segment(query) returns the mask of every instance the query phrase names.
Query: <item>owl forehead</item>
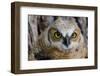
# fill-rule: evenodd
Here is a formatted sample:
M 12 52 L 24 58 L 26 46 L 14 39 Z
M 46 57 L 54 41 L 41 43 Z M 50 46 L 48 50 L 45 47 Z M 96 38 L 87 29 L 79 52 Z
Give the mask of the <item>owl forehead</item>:
M 74 31 L 76 27 L 76 24 L 74 23 L 72 23 L 68 21 L 64 22 L 66 21 L 62 21 L 57 24 L 56 25 L 57 30 L 61 33 L 62 33 L 62 34 L 65 38 L 66 35 L 71 36 L 71 35 Z
M 61 28 L 63 29 L 59 28 L 58 27 L 59 32 L 64 36 L 62 37 L 66 37 L 66 35 L 70 37 L 74 31 L 76 29 L 74 28 Z

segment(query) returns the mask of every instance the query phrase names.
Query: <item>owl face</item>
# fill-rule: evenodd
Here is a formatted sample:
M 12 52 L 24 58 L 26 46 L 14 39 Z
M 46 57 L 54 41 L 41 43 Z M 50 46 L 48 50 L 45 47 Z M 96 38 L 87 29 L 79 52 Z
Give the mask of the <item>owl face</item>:
M 45 39 L 45 43 L 46 41 L 48 45 L 49 42 L 49 46 L 52 47 L 58 48 L 59 50 L 64 51 L 68 51 L 68 50 L 77 48 L 81 45 L 80 44 L 79 45 L 80 41 L 84 40 L 83 39 L 81 32 L 78 26 L 77 25 L 77 24 L 74 19 L 66 19 L 58 18 L 50 27 L 49 26 L 47 30 L 49 31 L 44 34 L 47 35 L 45 34 L 49 35 L 45 38 L 47 39 L 43 38 Z

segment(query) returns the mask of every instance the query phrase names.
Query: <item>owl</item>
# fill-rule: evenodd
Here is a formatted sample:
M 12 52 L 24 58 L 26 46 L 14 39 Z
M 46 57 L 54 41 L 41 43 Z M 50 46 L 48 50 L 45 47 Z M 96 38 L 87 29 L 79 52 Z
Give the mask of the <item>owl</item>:
M 81 32 L 80 28 L 79 28 L 77 23 L 73 17 L 58 17 L 51 25 L 44 29 L 44 32 L 43 30 L 37 41 L 38 45 L 38 48 L 41 49 L 42 49 L 39 53 L 34 56 L 40 59 L 71 59 L 86 58 L 88 53 L 87 46 L 86 46 L 84 38 Z

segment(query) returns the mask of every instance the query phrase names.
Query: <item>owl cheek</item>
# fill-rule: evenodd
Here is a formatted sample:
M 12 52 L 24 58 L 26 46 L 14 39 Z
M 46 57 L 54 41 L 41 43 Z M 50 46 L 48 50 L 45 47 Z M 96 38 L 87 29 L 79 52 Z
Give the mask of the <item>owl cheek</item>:
M 77 41 L 75 42 L 76 41 L 72 42 L 70 46 L 71 48 L 75 48 L 79 47 L 79 43 Z

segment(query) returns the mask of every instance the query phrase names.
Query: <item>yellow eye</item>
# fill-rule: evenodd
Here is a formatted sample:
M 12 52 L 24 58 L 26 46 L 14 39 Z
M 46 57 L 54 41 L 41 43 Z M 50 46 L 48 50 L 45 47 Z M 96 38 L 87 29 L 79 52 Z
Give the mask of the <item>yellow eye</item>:
M 59 32 L 55 32 L 54 35 L 54 36 L 56 39 L 60 39 L 62 36 Z
M 49 30 L 49 34 L 53 41 L 58 41 L 62 38 L 62 34 L 55 28 L 52 28 Z
M 74 32 L 71 37 L 74 38 L 78 37 L 77 36 L 77 33 L 75 32 Z

